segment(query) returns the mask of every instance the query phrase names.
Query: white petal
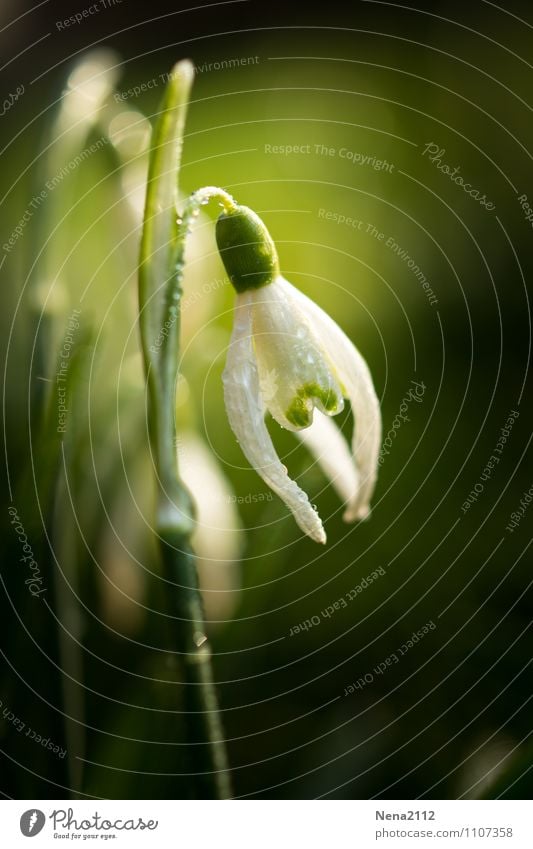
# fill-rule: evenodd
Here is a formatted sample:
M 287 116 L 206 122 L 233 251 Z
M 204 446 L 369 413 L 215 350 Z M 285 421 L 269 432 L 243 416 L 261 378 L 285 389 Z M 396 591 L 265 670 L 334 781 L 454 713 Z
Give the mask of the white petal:
M 271 414 L 281 426 L 296 431 L 311 424 L 315 405 L 324 412 L 334 415 L 343 409 L 344 404 L 340 385 L 319 342 L 316 337 L 308 317 L 291 293 L 292 287 L 287 289 L 283 278 L 279 277 L 271 283 L 255 291 L 252 303 L 252 328 L 259 375 L 261 396 Z
M 365 518 L 370 514 L 370 501 L 375 487 L 382 434 L 381 416 L 379 404 L 367 364 L 353 344 L 331 317 L 301 292 L 286 281 L 281 279 L 281 284 L 289 289 L 313 323 L 315 332 L 323 347 L 343 386 L 344 395 L 350 400 L 355 421 L 352 442 L 352 450 L 360 481 L 358 494 L 349 501 L 344 517 L 346 521 Z
M 94 49 L 83 57 L 73 69 L 68 79 L 67 87 L 61 99 L 61 104 L 56 123 L 60 144 L 63 133 L 68 132 L 71 143 L 74 136 L 85 134 L 88 126 L 95 123 L 101 116 L 102 105 L 113 90 L 119 74 L 120 58 L 113 51 L 106 49 Z
M 252 314 L 251 307 L 256 292 L 248 291 L 237 296 L 234 326 L 223 375 L 225 403 L 230 425 L 247 459 L 267 484 L 287 504 L 300 528 L 315 541 L 325 543 L 326 537 L 320 518 L 310 503 L 308 497 L 288 475 L 286 469 L 279 460 L 264 421 L 264 409 L 260 397 L 259 378 L 252 340 Z
M 343 435 L 333 420 L 316 409 L 312 425 L 296 432 L 297 436 L 315 458 L 343 502 L 352 503 L 358 494 L 359 486 L 359 476 L 351 455 L 349 447 Z
M 196 518 L 192 541 L 197 559 L 197 564 L 207 622 L 229 619 L 236 609 L 240 591 L 240 566 L 239 561 L 242 549 L 243 535 L 235 498 L 230 484 L 206 443 L 191 432 L 186 431 L 179 436 L 178 449 L 180 476 L 192 496 L 196 506 Z

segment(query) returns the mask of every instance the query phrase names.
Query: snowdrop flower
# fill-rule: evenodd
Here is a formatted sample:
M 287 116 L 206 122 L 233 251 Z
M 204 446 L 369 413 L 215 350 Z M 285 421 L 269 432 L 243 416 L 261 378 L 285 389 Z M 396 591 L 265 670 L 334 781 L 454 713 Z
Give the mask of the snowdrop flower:
M 221 213 L 217 223 L 217 243 L 228 275 L 237 293 L 235 321 L 223 376 L 225 403 L 231 427 L 247 459 L 267 484 L 288 506 L 300 528 L 316 542 L 325 543 L 326 535 L 319 515 L 297 483 L 289 477 L 287 470 L 278 457 L 265 423 L 266 410 L 283 427 L 295 432 L 309 448 L 346 504 L 345 521 L 367 518 L 376 479 L 381 436 L 381 419 L 378 399 L 365 361 L 341 329 L 324 311 L 281 276 L 275 246 L 263 222 L 253 211 L 243 205 Z M 351 450 L 331 418 L 343 410 L 344 398 L 350 400 L 355 422 Z

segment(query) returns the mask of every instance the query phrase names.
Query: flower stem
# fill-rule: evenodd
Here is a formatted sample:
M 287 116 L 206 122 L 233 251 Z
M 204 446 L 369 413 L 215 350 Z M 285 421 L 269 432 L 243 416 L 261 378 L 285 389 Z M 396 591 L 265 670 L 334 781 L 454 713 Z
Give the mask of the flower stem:
M 177 540 L 170 540 L 171 534 L 167 534 L 161 545 L 166 578 L 176 584 L 176 590 L 171 594 L 172 612 L 176 619 L 176 641 L 179 646 L 185 683 L 183 708 L 185 712 L 187 726 L 188 762 L 194 773 L 195 797 L 205 799 L 219 799 L 230 798 L 231 792 L 225 744 L 211 668 L 211 652 L 204 626 L 201 597 L 198 589 L 195 559 L 191 550 L 184 544 L 176 545 Z
M 202 601 L 199 589 L 195 560 L 190 544 L 193 527 L 193 511 L 189 496 L 179 476 L 176 447 L 175 394 L 179 360 L 180 338 L 179 323 L 186 236 L 201 205 L 216 197 L 230 210 L 234 202 L 223 190 L 209 187 L 191 195 L 180 220 L 177 213 L 179 167 L 186 112 L 193 76 L 192 64 L 185 61 L 177 64 L 172 72 L 153 134 L 139 269 L 139 296 L 141 339 L 147 377 L 150 437 L 156 467 L 157 493 L 155 529 L 160 543 L 164 579 L 171 588 L 167 594 L 168 609 L 173 619 L 173 656 L 181 659 L 188 761 L 196 798 L 228 798 L 231 794 L 225 746 L 211 667 L 211 652 L 205 631 Z M 162 334 L 163 344 L 155 344 Z

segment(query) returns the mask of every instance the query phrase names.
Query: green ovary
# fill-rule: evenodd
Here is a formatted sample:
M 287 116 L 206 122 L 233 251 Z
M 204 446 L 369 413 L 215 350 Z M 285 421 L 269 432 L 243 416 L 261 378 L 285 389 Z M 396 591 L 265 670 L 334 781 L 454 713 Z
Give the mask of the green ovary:
M 312 422 L 313 399 L 319 401 L 325 411 L 329 413 L 333 413 L 338 410 L 341 405 L 341 400 L 332 388 L 325 389 L 315 382 L 309 382 L 297 391 L 297 394 L 286 411 L 285 414 L 287 421 L 295 427 L 300 428 L 304 428 L 310 426 Z

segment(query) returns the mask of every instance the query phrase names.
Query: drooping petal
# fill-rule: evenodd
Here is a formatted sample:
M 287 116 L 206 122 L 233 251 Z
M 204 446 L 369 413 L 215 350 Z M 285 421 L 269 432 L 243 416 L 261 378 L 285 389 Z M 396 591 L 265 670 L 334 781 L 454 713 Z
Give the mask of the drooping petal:
M 358 493 L 348 502 L 344 518 L 347 522 L 365 518 L 370 514 L 370 501 L 375 487 L 382 433 L 381 416 L 379 404 L 368 367 L 364 359 L 336 322 L 311 300 L 281 277 L 280 282 L 290 296 L 294 297 L 309 318 L 330 362 L 343 386 L 343 393 L 350 401 L 354 418 L 354 428 L 352 440 L 352 451 L 360 481 Z
M 237 296 L 235 315 L 235 321 L 223 376 L 225 404 L 230 425 L 248 461 L 272 490 L 282 499 L 292 512 L 300 528 L 316 542 L 325 543 L 326 537 L 320 518 L 310 503 L 308 497 L 288 475 L 286 469 L 279 460 L 264 421 L 264 409 L 260 394 L 259 377 L 252 339 L 252 305 L 255 293 L 252 289 Z
M 344 503 L 351 504 L 357 496 L 359 488 L 359 478 L 356 466 L 353 462 L 348 443 L 334 421 L 316 409 L 313 421 L 310 427 L 297 431 L 296 435 L 312 454 L 339 496 Z
M 252 325 L 262 398 L 270 413 L 281 426 L 295 431 L 311 425 L 314 407 L 333 416 L 342 410 L 344 405 L 341 388 L 324 352 L 314 333 L 308 317 L 283 285 L 286 281 L 279 277 L 270 284 L 256 291 L 252 303 Z

